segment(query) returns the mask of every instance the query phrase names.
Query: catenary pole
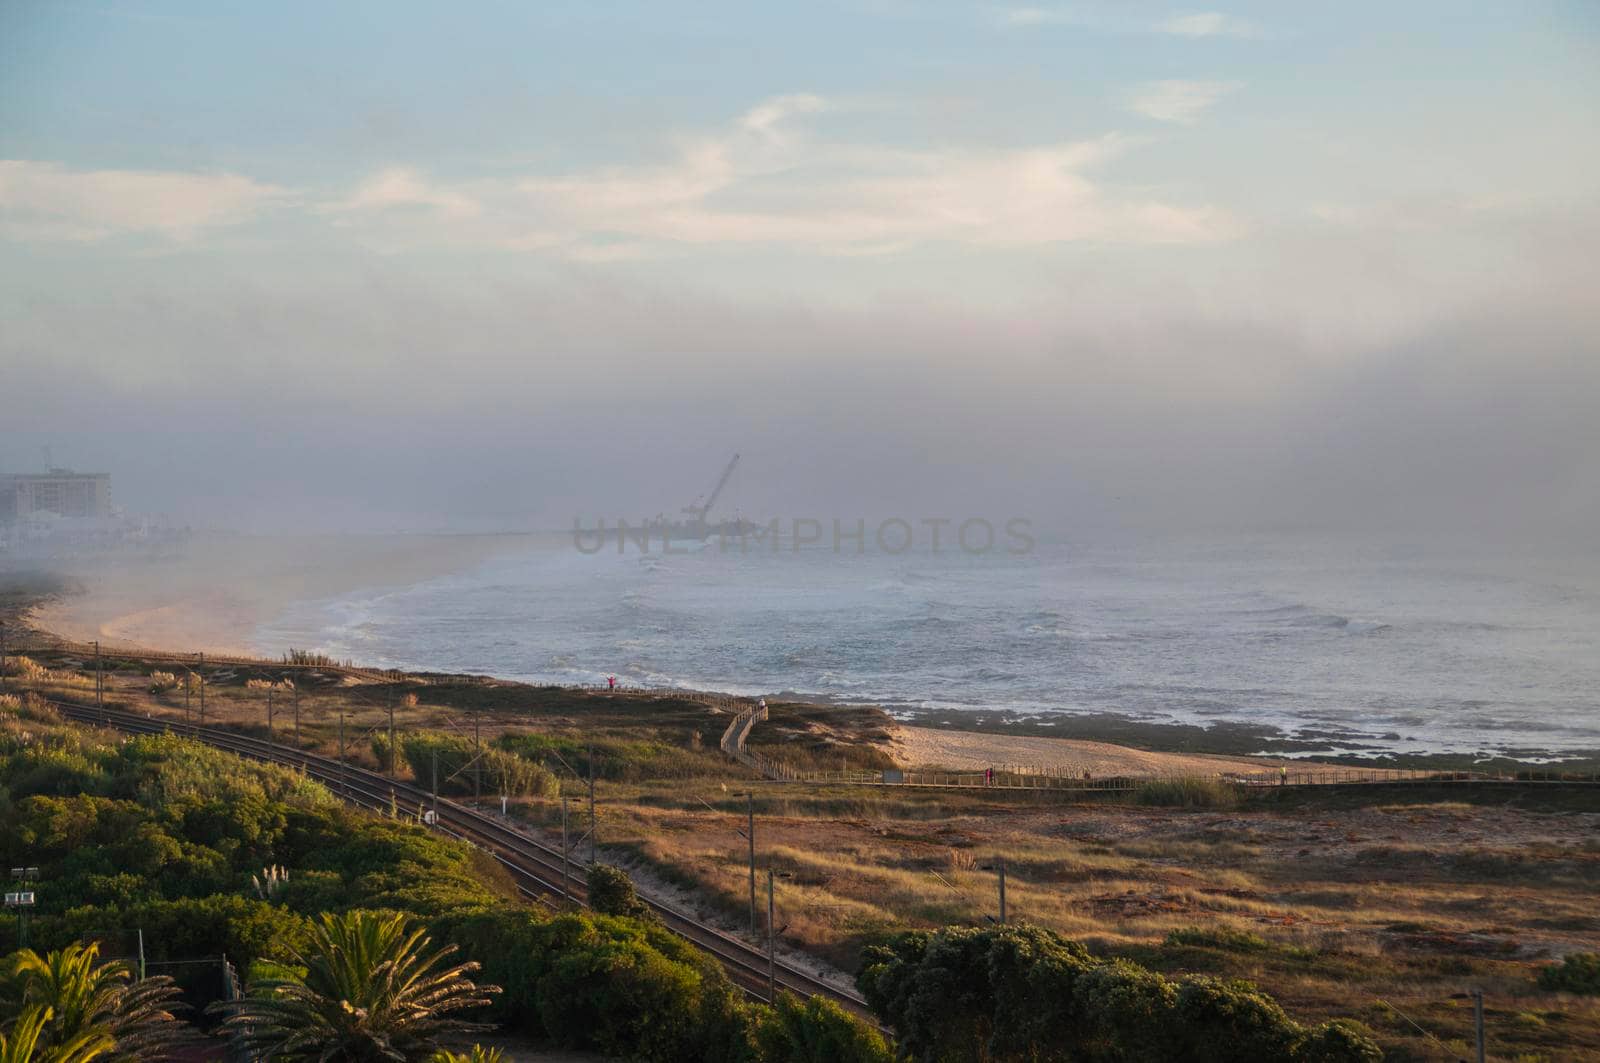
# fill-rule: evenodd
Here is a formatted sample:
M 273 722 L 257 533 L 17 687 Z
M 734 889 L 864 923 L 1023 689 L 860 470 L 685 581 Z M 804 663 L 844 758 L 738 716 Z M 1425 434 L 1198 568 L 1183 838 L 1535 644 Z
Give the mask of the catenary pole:
M 770 866 L 767 870 L 767 913 L 769 1002 L 775 1001 L 775 941 L 776 931 L 775 924 L 774 871 Z
M 747 827 L 750 929 L 753 938 L 758 932 L 757 913 L 755 847 L 753 801 L 753 791 L 747 794 Z

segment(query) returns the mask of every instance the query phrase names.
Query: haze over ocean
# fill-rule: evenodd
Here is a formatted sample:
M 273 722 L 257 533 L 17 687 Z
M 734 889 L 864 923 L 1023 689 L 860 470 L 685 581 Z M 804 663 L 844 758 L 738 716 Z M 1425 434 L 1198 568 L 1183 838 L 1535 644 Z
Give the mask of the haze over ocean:
M 1024 713 L 1113 713 L 1147 721 L 1261 724 L 1325 743 L 1319 749 L 1546 754 L 1600 747 L 1600 569 L 1593 559 L 1516 562 L 1428 550 L 1257 539 L 1250 543 L 1041 544 L 1027 556 L 916 549 L 897 555 L 813 547 L 679 554 L 574 550 L 571 541 L 494 559 L 464 573 L 417 584 L 299 603 L 256 633 L 263 653 L 304 646 L 374 664 L 477 673 L 564 684 L 601 682 L 611 672 L 624 683 L 867 701 L 897 708 L 1006 709 Z

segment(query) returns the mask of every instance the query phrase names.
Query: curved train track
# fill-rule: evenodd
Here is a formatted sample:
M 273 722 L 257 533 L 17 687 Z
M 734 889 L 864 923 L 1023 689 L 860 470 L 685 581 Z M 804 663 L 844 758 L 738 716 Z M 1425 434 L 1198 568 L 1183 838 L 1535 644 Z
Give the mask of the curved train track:
M 50 701 L 64 716 L 79 722 L 108 726 L 129 734 L 182 734 L 237 755 L 299 768 L 351 804 L 377 811 L 388 809 L 391 799 L 424 809 L 436 801 L 428 790 L 333 759 L 235 732 L 55 700 Z M 512 876 L 522 894 L 535 898 L 569 897 L 582 900 L 585 889 L 568 871 L 581 871 L 586 864 L 539 841 L 482 812 L 439 797 L 437 804 L 437 827 L 490 853 Z M 642 896 L 664 926 L 719 960 L 737 986 L 757 999 L 769 1000 L 769 967 L 766 952 L 666 904 Z M 804 996 L 821 995 L 870 1020 L 864 1000 L 780 960 L 771 968 L 775 987 Z

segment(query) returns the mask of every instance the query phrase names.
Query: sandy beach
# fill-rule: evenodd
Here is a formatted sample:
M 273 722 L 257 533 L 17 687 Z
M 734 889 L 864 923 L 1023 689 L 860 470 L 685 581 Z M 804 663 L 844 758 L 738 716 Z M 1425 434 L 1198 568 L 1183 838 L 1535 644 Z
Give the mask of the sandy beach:
M 1292 761 L 1273 758 L 1147 751 L 1098 741 L 961 731 L 901 725 L 893 727 L 887 749 L 896 762 L 906 767 L 935 766 L 960 770 L 980 770 L 1010 766 L 1039 769 L 1051 772 L 1079 773 L 1087 771 L 1097 778 L 1118 775 L 1182 775 L 1211 776 L 1220 773 L 1256 773 L 1276 771 L 1282 765 L 1298 773 L 1322 773 L 1344 769 L 1307 761 Z
M 526 537 L 479 535 L 352 535 L 285 537 L 221 536 L 197 538 L 181 559 L 83 565 L 65 573 L 78 589 L 31 610 L 30 621 L 41 629 L 78 641 L 98 640 L 110 647 L 275 655 L 288 647 L 264 647 L 253 644 L 255 630 L 295 601 L 334 596 L 369 587 L 404 586 L 459 571 L 526 543 Z

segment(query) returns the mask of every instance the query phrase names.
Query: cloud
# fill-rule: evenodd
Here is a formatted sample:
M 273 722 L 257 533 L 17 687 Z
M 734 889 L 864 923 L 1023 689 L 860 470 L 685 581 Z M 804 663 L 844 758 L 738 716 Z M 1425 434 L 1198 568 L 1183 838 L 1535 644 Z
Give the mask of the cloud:
M 1158 32 L 1171 35 L 1200 38 L 1221 36 L 1243 38 L 1255 38 L 1263 35 L 1261 29 L 1253 23 L 1218 12 L 1203 12 L 1172 17 L 1156 24 L 1153 28 Z
M 1204 112 L 1224 96 L 1242 87 L 1240 83 L 1184 80 L 1164 80 L 1142 84 L 1129 97 L 1127 105 L 1130 110 L 1158 121 L 1181 124 L 1192 124 Z
M 13 238 L 93 241 L 121 234 L 159 235 L 174 240 L 187 240 L 201 230 L 245 221 L 273 202 L 286 198 L 286 190 L 239 175 L 127 170 L 73 170 L 56 163 L 21 160 L 0 160 L 0 231 Z
M 889 254 L 932 243 L 992 246 L 1025 246 L 1074 241 L 1165 243 L 1227 239 L 1239 230 L 1234 218 L 1218 208 L 1122 194 L 1092 177 L 1095 168 L 1135 147 L 1136 141 L 1117 135 L 1023 148 L 901 150 L 819 138 L 800 126 L 801 118 L 827 110 L 827 101 L 812 95 L 788 95 L 759 103 L 717 133 L 686 140 L 664 161 L 600 167 L 580 172 L 448 185 L 429 183 L 408 172 L 379 174 L 345 203 L 460 205 L 462 209 L 407 215 L 410 228 L 387 216 L 381 239 L 438 240 L 560 253 L 587 261 L 643 257 L 689 246 L 766 244 L 837 255 Z
M 1196 38 L 1216 37 L 1259 38 L 1267 36 L 1261 27 L 1249 21 L 1218 12 L 1205 12 L 1177 15 L 1154 22 L 1122 15 L 1116 15 L 1070 8 L 1030 7 L 1007 8 L 998 13 L 997 20 L 1002 27 L 1071 26 L 1113 33 L 1151 33 Z
M 815 113 L 825 108 L 825 101 L 819 96 L 808 94 L 794 94 L 777 97 L 761 104 L 747 112 L 741 120 L 741 125 L 749 130 L 771 138 L 776 138 L 781 135 L 779 129 L 780 123 L 794 115 Z
M 380 172 L 362 183 L 351 197 L 328 209 L 333 211 L 368 212 L 415 208 L 429 208 L 449 218 L 472 217 L 481 212 L 481 205 L 473 198 L 460 192 L 432 185 L 414 170 L 407 168 L 391 168 Z

